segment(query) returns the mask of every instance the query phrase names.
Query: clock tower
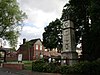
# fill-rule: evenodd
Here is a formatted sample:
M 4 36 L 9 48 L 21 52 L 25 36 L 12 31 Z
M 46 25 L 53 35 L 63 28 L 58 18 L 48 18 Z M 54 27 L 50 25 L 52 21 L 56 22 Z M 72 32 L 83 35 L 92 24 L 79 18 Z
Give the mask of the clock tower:
M 63 24 L 63 51 L 61 52 L 62 56 L 62 60 L 65 60 L 66 58 L 67 64 L 72 65 L 76 63 L 77 63 L 78 56 L 76 51 L 75 40 L 75 36 L 74 25 L 72 21 L 70 20 L 66 20 L 68 21 L 64 21 Z

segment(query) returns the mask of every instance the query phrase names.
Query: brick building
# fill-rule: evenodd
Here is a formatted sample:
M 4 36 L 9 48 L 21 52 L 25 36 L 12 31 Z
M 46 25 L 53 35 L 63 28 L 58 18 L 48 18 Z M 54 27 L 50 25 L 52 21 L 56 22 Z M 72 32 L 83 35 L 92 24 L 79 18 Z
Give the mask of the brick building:
M 17 49 L 17 54 L 22 54 L 23 58 L 23 60 L 35 60 L 40 58 L 40 55 L 44 55 L 44 47 L 41 40 L 39 39 L 33 39 L 29 41 L 26 42 L 26 39 L 23 39 L 23 44 L 21 45 L 20 46 L 18 50 Z

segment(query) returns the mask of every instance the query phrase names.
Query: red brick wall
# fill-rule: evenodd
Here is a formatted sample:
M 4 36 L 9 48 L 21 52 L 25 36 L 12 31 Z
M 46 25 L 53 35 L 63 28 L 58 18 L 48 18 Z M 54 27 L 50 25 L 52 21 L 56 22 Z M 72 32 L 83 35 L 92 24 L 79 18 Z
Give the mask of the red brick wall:
M 34 43 L 34 53 L 33 58 L 35 61 L 36 57 L 36 45 Z
M 36 50 L 36 45 L 34 44 L 30 51 L 30 59 L 33 60 L 34 59 L 35 61 L 36 57 L 36 53 L 37 51 L 39 55 L 37 56 L 40 56 L 40 45 L 38 45 L 38 50 Z M 25 49 L 20 46 L 18 53 L 19 54 L 23 54 L 23 60 L 29 60 L 29 50 L 23 50 Z M 44 47 L 42 46 L 43 51 L 44 49 Z
M 24 64 L 20 64 L 16 63 L 18 64 L 13 63 L 15 64 L 11 63 L 2 63 L 2 67 L 4 68 L 8 68 L 12 69 L 21 70 L 24 68 Z
M 30 59 L 33 60 L 34 52 L 34 47 L 30 49 Z
M 24 60 L 28 60 L 29 58 L 29 52 L 30 51 L 26 50 L 19 49 L 17 56 L 18 58 L 18 54 L 22 54 L 23 61 Z
M 40 50 L 40 45 L 38 45 L 38 50 L 36 50 L 36 45 L 34 45 L 34 54 L 33 59 L 36 60 L 36 53 L 38 53 L 38 59 L 40 57 L 40 53 L 43 53 L 44 55 L 44 46 L 42 44 L 42 50 Z
M 36 53 L 38 53 L 38 57 L 39 57 L 40 51 L 40 46 L 38 44 L 38 50 L 36 50 L 36 45 L 34 43 L 34 52 L 33 59 L 36 60 Z

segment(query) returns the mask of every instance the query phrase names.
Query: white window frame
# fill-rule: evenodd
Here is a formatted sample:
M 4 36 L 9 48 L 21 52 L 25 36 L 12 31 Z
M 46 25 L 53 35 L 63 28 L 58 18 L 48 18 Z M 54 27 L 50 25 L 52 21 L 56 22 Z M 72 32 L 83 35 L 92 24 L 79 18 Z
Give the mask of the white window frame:
M 36 45 L 36 50 L 38 50 L 38 45 Z
M 42 50 L 42 45 L 40 45 L 40 50 Z

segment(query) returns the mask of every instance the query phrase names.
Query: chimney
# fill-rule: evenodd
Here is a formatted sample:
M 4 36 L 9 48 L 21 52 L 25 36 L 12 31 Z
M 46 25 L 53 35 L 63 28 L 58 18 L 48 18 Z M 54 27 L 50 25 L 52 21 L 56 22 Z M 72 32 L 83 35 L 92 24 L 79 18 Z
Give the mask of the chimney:
M 26 41 L 26 40 L 24 37 L 23 42 L 24 45 Z

